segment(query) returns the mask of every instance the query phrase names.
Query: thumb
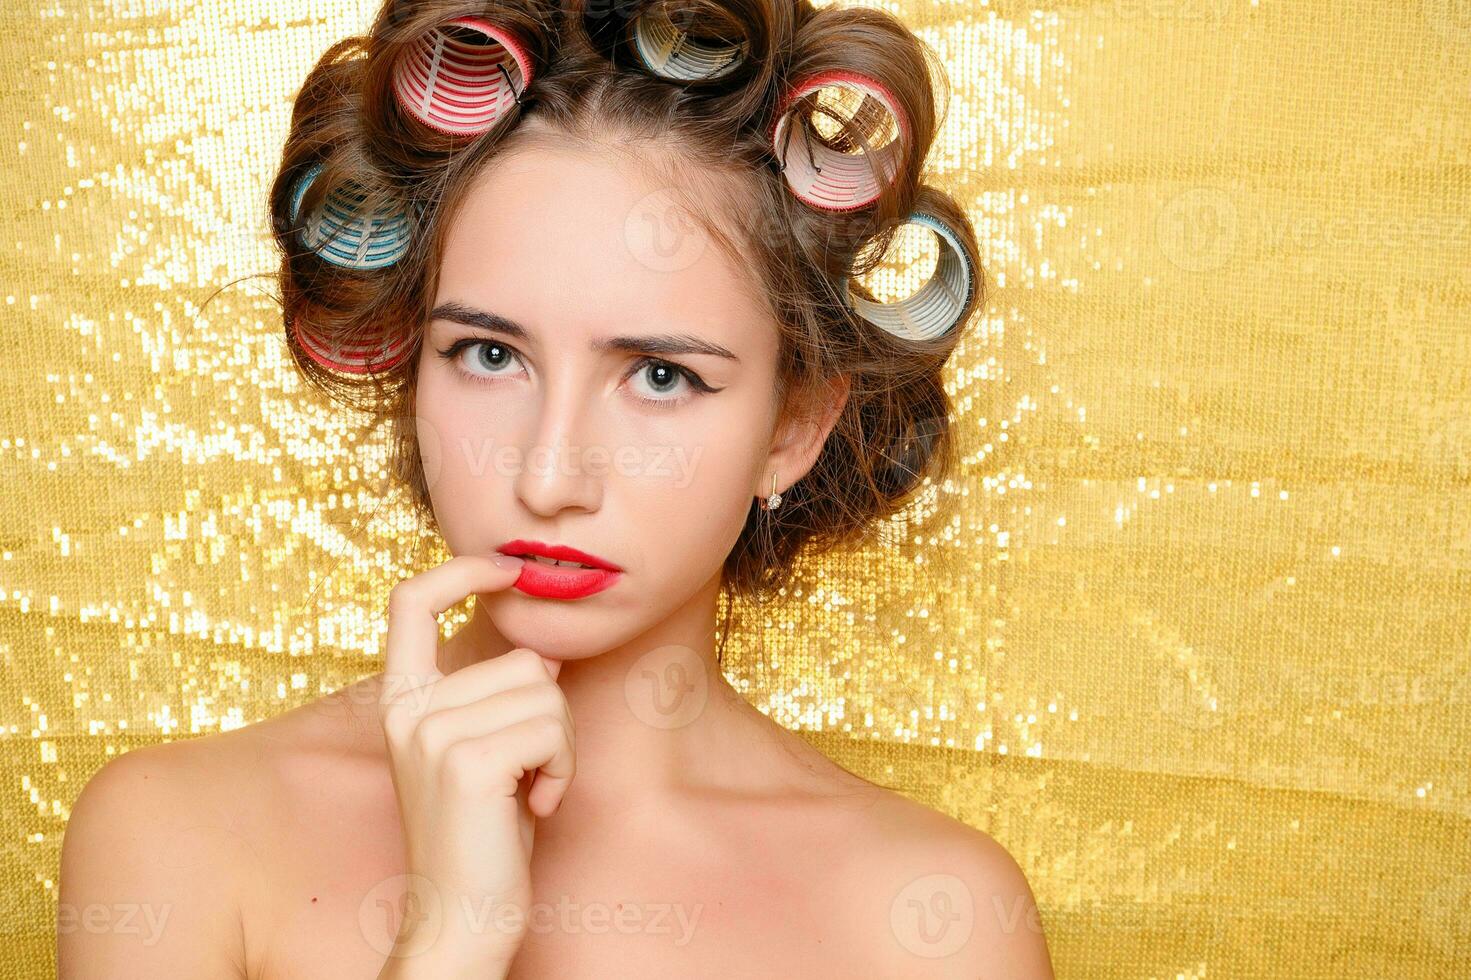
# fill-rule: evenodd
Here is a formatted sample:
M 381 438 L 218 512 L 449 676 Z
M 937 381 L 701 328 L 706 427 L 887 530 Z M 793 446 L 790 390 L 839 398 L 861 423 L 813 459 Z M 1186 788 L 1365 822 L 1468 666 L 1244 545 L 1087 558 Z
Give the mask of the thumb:
M 562 661 L 554 659 L 538 654 L 541 658 L 544 665 L 551 679 L 555 680 L 559 675 L 562 665 Z

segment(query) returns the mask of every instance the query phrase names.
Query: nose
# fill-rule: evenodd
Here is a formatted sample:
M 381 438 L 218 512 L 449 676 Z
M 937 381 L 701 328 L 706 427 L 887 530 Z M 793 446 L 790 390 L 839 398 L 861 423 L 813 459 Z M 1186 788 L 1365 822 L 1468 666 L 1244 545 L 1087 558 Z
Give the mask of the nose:
M 572 382 L 561 386 L 551 385 L 544 389 L 522 447 L 521 466 L 515 480 L 515 492 L 529 511 L 549 518 L 568 508 L 592 512 L 600 506 L 603 489 L 602 472 L 596 467 L 597 453 L 590 460 L 588 450 L 596 447 L 587 440 L 597 438 L 597 428 L 592 416 L 594 408 Z

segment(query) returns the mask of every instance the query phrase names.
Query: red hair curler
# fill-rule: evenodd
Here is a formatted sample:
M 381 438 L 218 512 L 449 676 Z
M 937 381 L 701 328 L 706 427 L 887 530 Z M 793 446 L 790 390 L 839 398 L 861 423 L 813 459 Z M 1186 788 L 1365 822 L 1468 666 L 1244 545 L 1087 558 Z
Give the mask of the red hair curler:
M 533 74 L 533 60 L 524 44 L 513 32 L 476 17 L 465 16 L 452 19 L 436 27 L 414 42 L 409 52 L 393 65 L 392 85 L 400 105 L 417 120 L 439 131 L 460 136 L 477 135 L 492 128 L 520 99 Z
M 783 101 L 770 132 L 770 141 L 789 189 L 809 205 L 833 211 L 853 210 L 871 204 L 898 175 L 903 152 L 911 141 L 911 127 L 893 95 L 880 82 L 854 72 L 831 69 L 813 76 L 792 88 Z M 815 106 L 816 98 L 823 88 L 837 88 L 859 97 L 857 105 L 847 114 L 852 123 L 848 132 L 829 137 L 813 134 L 806 117 L 817 111 L 836 116 L 832 109 Z M 863 134 L 880 134 L 881 116 L 886 113 L 896 136 L 878 147 L 869 147 Z M 805 152 L 792 152 L 792 115 L 804 112 L 800 125 Z M 865 152 L 846 153 L 833 143 L 852 142 L 854 129 Z
M 408 355 L 409 347 L 406 337 L 394 338 L 382 344 L 364 344 L 330 348 L 301 327 L 296 317 L 288 320 L 288 326 L 305 354 L 316 363 L 330 370 L 351 374 L 365 374 L 386 371 L 398 366 Z

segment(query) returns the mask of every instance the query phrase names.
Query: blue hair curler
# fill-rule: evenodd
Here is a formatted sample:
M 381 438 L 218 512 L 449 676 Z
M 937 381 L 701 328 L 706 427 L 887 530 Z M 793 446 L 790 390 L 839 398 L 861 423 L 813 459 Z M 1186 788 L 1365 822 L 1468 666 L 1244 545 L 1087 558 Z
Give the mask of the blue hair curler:
M 341 267 L 362 270 L 378 269 L 394 264 L 406 253 L 411 237 L 408 216 L 401 210 L 388 213 L 359 213 L 366 195 L 352 187 L 333 187 L 327 194 L 321 206 L 310 217 L 298 236 L 300 242 L 328 262 Z M 308 189 L 323 169 L 319 163 L 311 166 L 299 180 L 291 200 L 290 217 L 293 224 L 297 221 L 301 203 Z
M 900 339 L 922 341 L 938 339 L 956 328 L 973 298 L 977 282 L 970 258 L 958 235 L 942 220 L 932 214 L 917 211 L 910 215 L 905 223 L 920 225 L 934 231 L 940 244 L 940 252 L 933 275 L 918 289 L 905 299 L 884 303 L 871 301 L 848 292 L 848 304 L 864 319 Z

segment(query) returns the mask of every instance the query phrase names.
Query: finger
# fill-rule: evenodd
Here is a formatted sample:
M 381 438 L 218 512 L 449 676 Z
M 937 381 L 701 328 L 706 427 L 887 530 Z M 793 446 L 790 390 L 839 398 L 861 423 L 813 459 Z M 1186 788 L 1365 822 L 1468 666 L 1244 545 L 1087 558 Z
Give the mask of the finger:
M 509 788 L 505 795 L 514 796 L 527 772 L 537 771 L 528 799 L 539 816 L 554 811 L 575 773 L 575 758 L 568 729 L 557 719 L 546 716 L 536 716 L 513 724 L 500 731 L 455 744 L 455 753 L 465 751 L 495 785 Z M 513 775 L 519 771 L 523 776 L 500 781 L 496 774 Z M 546 789 L 537 790 L 544 777 L 552 782 Z
M 527 800 L 528 807 L 539 817 L 548 817 L 556 813 L 572 781 L 572 775 L 562 776 L 549 775 L 546 769 L 537 769 Z
M 529 808 L 539 817 L 549 816 L 556 812 L 575 774 L 575 728 L 572 724 L 569 711 L 566 721 L 565 756 L 559 754 L 537 769 L 526 800 Z
M 500 692 L 554 678 L 560 669 L 560 662 L 549 659 L 527 648 L 515 648 L 503 654 L 473 663 L 444 676 L 435 686 L 426 711 L 431 712 L 470 704 Z
M 503 556 L 461 555 L 398 583 L 390 593 L 383 687 L 387 700 L 395 700 L 407 692 L 440 677 L 436 662 L 439 634 L 438 615 L 475 593 L 496 591 L 509 587 L 519 578 L 522 560 Z
M 566 701 L 560 689 L 544 677 L 540 681 L 496 693 L 465 705 L 432 711 L 420 720 L 414 733 L 414 740 L 427 760 L 438 759 L 451 744 L 504 730 L 517 723 L 539 715 L 555 717 L 570 730 L 571 724 Z

